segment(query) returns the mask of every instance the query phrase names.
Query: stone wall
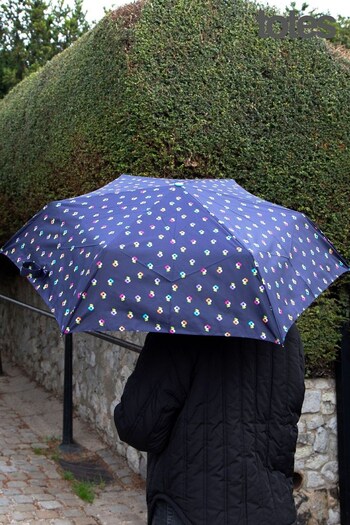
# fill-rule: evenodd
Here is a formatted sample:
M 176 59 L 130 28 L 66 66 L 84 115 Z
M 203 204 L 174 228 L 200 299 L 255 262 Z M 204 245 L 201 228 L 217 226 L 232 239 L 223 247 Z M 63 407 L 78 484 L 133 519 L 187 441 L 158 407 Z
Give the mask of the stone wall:
M 306 392 L 302 415 L 299 425 L 299 434 L 295 466 L 296 484 L 300 485 L 295 491 L 295 497 L 298 510 L 298 525 L 340 525 L 338 494 L 336 416 L 335 384 L 333 380 L 319 379 L 306 380 Z M 85 334 L 74 334 L 74 402 L 77 413 L 94 425 L 104 441 L 128 459 L 130 466 L 145 477 L 146 473 L 146 455 L 126 445 L 119 440 L 113 421 L 113 409 L 120 399 L 125 383 L 135 364 L 137 357 L 136 353 Z M 18 364 L 33 378 L 49 390 L 62 396 L 64 344 L 55 321 L 0 300 L 0 324 L 2 328 L 1 352 Z M 46 310 L 45 305 L 29 284 L 23 279 L 16 277 L 8 278 L 0 275 L 0 293 Z M 117 332 L 115 336 L 142 345 L 145 334 L 130 334 Z
M 113 408 L 119 401 L 126 381 L 137 360 L 137 353 L 86 334 L 73 334 L 73 400 L 76 413 L 94 425 L 103 440 L 128 459 L 130 466 L 145 477 L 146 473 L 146 454 L 138 452 L 120 441 L 113 422 Z M 13 304 L 0 300 L 0 321 L 1 331 L 0 348 L 1 354 L 23 368 L 28 375 L 48 390 L 62 397 L 63 391 L 64 367 L 64 341 L 59 331 L 56 321 Z M 11 279 L 0 274 L 0 293 L 41 309 L 47 310 L 45 303 L 25 279 L 17 277 Z M 115 336 L 142 346 L 146 334 L 126 333 L 116 332 Z
M 297 482 L 301 482 L 301 487 L 295 491 L 299 519 L 298 523 L 310 525 L 340 525 L 340 519 L 338 493 L 337 433 L 335 382 L 331 379 L 307 379 L 305 383 L 306 389 L 301 419 L 298 424 L 299 432 L 295 466 Z

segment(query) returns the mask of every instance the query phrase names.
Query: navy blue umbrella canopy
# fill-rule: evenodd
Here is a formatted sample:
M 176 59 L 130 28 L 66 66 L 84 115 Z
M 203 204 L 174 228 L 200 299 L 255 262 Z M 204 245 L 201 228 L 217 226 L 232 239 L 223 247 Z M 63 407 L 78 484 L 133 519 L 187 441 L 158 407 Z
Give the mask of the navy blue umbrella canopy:
M 231 179 L 213 179 L 177 180 L 123 175 L 99 190 L 77 197 L 50 203 L 27 223 L 1 250 L 13 261 L 27 277 L 55 315 L 62 333 L 96 330 L 118 331 L 133 331 L 220 335 L 253 338 L 282 343 L 290 326 L 321 292 L 350 268 L 326 237 L 304 214 L 265 201 L 249 193 Z

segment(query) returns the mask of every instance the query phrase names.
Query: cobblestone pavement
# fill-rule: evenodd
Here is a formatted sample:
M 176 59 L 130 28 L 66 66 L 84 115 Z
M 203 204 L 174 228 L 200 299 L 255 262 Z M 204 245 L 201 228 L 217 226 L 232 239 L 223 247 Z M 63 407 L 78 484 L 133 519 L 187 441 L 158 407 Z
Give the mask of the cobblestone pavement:
M 20 524 L 27 525 L 138 525 L 146 524 L 146 512 L 144 482 L 128 468 L 125 460 L 114 453 L 100 440 L 94 430 L 78 418 L 74 418 L 74 437 L 77 442 L 102 458 L 116 477 L 114 482 L 98 488 L 94 502 L 90 504 L 85 502 L 73 493 L 71 482 L 62 478 L 62 472 L 57 463 L 47 455 L 42 454 L 48 447 L 49 438 L 53 436 L 60 437 L 62 430 L 62 404 L 52 394 L 48 393 L 24 376 L 19 369 L 4 363 L 5 375 L 0 377 L 0 525 Z

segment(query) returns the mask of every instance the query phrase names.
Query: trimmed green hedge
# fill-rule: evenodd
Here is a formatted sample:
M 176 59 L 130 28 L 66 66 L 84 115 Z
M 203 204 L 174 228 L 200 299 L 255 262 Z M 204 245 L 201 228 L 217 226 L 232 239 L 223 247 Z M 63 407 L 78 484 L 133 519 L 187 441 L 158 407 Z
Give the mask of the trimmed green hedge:
M 305 212 L 316 221 L 343 254 L 350 259 L 350 227 L 349 212 L 350 190 L 350 67 L 346 60 L 336 58 L 322 39 L 302 40 L 276 40 L 259 38 L 255 5 L 244 1 L 210 0 L 153 0 L 120 9 L 108 16 L 70 48 L 20 84 L 0 104 L 0 236 L 4 241 L 46 202 L 89 191 L 111 180 L 123 172 L 160 177 L 232 177 L 250 191 L 275 202 Z M 339 294 L 347 295 L 345 278 L 303 316 L 301 323 L 311 370 L 327 370 L 327 363 L 333 359 L 344 307 Z

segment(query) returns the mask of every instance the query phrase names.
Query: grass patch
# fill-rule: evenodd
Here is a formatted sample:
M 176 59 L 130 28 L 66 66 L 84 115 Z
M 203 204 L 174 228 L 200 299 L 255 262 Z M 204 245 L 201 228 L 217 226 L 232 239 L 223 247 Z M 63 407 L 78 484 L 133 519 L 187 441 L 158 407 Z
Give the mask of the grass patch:
M 93 503 L 95 496 L 95 490 L 96 485 L 90 482 L 79 481 L 75 480 L 72 484 L 73 492 L 84 501 L 88 502 L 89 503 Z
M 105 488 L 106 484 L 102 478 L 100 482 L 82 481 L 77 480 L 72 472 L 68 471 L 63 471 L 63 478 L 68 481 L 72 482 L 71 484 L 73 492 L 84 501 L 92 504 L 95 498 L 97 489 L 102 490 Z
M 63 477 L 64 479 L 69 481 L 73 481 L 75 478 L 72 472 L 68 471 L 64 471 L 63 473 Z
M 76 475 L 65 466 L 63 461 L 66 456 L 59 448 L 60 443 L 60 439 L 55 436 L 48 436 L 44 438 L 45 445 L 41 446 L 33 447 L 34 454 L 45 456 L 58 464 L 60 473 L 63 479 L 70 483 L 73 492 L 84 501 L 92 504 L 96 496 L 97 492 L 104 489 L 106 485 L 105 481 L 101 478 L 94 481 L 85 481 L 77 479 Z M 83 460 L 88 458 L 92 455 L 89 451 L 85 450 L 78 454 L 77 460 Z M 67 459 L 70 461 L 74 461 L 74 455 L 68 455 Z
M 33 449 L 32 449 L 34 453 L 34 454 L 39 455 L 45 455 L 46 450 L 40 447 L 33 447 Z
M 60 454 L 58 450 L 54 450 L 51 454 L 50 457 L 53 461 L 58 462 L 60 458 Z

